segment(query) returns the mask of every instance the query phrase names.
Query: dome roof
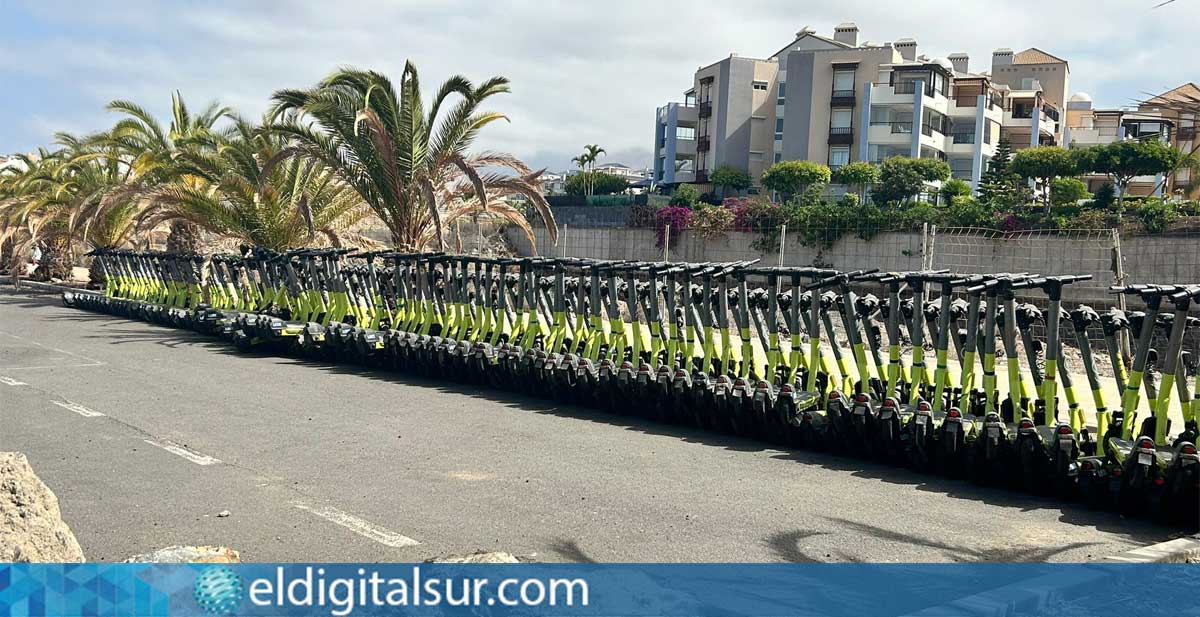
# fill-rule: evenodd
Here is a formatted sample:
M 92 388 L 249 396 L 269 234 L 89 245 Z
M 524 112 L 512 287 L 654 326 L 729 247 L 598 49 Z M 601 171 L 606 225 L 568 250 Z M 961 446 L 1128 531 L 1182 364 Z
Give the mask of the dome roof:
M 936 64 L 937 64 L 948 71 L 953 72 L 954 70 L 954 65 L 948 59 L 944 58 L 936 58 L 931 61 Z
M 1069 102 L 1089 102 L 1089 103 L 1093 101 L 1092 97 L 1086 92 L 1077 92 L 1070 97 Z

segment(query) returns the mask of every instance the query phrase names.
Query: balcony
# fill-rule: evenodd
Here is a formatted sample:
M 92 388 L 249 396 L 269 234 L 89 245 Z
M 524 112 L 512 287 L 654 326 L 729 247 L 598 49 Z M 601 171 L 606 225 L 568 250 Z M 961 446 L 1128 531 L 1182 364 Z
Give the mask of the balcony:
M 696 140 L 696 146 L 695 148 L 697 152 L 705 152 L 709 150 L 711 146 L 710 138 L 706 136 L 707 137 L 701 137 Z
M 831 127 L 829 130 L 828 144 L 833 145 L 844 145 L 853 143 L 853 127 Z
M 712 113 L 712 105 L 710 101 L 706 101 L 699 104 L 697 114 L 699 118 L 706 118 L 711 117 Z
M 855 90 L 834 90 L 832 92 L 830 105 L 833 107 L 852 107 L 856 105 Z
M 915 94 L 916 90 L 916 81 L 902 81 L 894 83 L 894 94 Z
M 976 141 L 976 134 L 972 132 L 970 133 L 953 133 L 953 144 L 974 144 Z
M 913 129 L 913 121 L 895 121 L 889 122 L 883 121 L 871 122 L 871 126 L 880 126 L 889 127 L 892 134 L 911 134 Z

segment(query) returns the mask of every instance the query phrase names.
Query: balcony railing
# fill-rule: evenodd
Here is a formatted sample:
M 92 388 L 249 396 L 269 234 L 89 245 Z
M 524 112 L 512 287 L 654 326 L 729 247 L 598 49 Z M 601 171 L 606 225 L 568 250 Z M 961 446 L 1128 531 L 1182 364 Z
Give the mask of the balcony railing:
M 834 145 L 842 145 L 852 143 L 853 139 L 853 127 L 831 127 L 829 130 L 829 136 L 828 143 Z
M 1187 126 L 1177 128 L 1177 139 L 1183 141 L 1189 141 L 1195 139 L 1196 135 L 1196 126 Z
M 1048 105 L 1044 105 L 1042 109 L 1043 113 L 1048 117 L 1053 120 L 1057 122 L 1060 118 L 1058 110 L 1053 107 Z
M 914 94 L 916 91 L 916 81 L 901 81 L 894 84 L 894 94 Z
M 698 117 L 702 118 L 706 118 L 711 116 L 712 112 L 712 106 L 711 102 L 706 101 L 699 104 L 698 109 Z
M 976 143 L 976 134 L 972 132 L 973 133 L 957 133 L 953 134 L 953 143 L 958 144 L 972 144 Z
M 886 121 L 871 122 L 871 126 L 889 126 L 892 134 L 911 134 L 913 125 L 912 121 L 894 121 L 890 122 Z
M 696 148 L 697 152 L 704 152 L 709 150 L 711 145 L 709 137 L 701 137 L 696 140 Z
M 831 106 L 855 106 L 855 90 L 833 90 L 831 97 Z
M 708 182 L 708 170 L 699 170 L 695 172 L 695 182 L 698 183 L 703 184 Z

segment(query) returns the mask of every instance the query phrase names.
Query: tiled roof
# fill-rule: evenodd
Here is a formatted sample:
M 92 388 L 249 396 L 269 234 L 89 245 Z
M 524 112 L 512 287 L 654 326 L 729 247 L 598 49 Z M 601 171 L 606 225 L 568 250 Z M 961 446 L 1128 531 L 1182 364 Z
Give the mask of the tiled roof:
M 1195 103 L 1200 101 L 1200 87 L 1190 81 L 1167 92 L 1158 95 L 1146 102 L 1153 104 L 1157 102 Z
M 1029 48 L 1014 55 L 1013 64 L 1031 64 L 1066 63 L 1066 61 L 1041 50 L 1036 48 Z

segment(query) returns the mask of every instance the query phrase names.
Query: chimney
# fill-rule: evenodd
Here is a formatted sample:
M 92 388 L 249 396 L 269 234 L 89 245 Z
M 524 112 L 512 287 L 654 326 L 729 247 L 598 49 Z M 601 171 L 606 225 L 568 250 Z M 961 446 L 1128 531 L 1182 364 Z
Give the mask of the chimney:
M 955 53 L 948 56 L 948 59 L 954 67 L 955 72 L 960 73 L 968 73 L 969 57 L 967 53 Z
M 856 47 L 857 43 L 859 30 L 856 24 L 852 22 L 847 22 L 837 25 L 834 32 L 834 40 L 843 43 L 852 47 Z
M 901 55 L 904 60 L 909 61 L 915 61 L 917 54 L 917 43 L 914 39 L 908 38 L 903 38 L 896 41 L 893 46 Z
M 993 68 L 1000 66 L 1010 66 L 1013 62 L 1013 50 L 1009 48 L 1001 48 L 995 50 L 992 55 L 992 64 Z

